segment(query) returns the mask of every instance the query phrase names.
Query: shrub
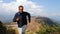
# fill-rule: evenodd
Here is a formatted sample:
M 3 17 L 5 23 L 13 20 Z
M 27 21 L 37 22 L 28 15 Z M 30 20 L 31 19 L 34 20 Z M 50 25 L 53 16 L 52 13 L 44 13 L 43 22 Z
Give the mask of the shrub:
M 5 26 L 3 26 L 3 24 L 0 20 L 0 34 L 6 34 L 7 32 L 7 30 Z

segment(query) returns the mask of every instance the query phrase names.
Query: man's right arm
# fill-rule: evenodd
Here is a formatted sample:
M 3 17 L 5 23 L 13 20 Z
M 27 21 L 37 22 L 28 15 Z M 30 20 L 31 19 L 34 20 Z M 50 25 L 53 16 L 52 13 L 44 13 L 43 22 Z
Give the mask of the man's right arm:
M 16 22 L 17 15 L 16 13 L 13 19 L 13 22 Z
M 19 19 L 17 13 L 16 13 L 13 19 L 13 22 L 17 22 Z

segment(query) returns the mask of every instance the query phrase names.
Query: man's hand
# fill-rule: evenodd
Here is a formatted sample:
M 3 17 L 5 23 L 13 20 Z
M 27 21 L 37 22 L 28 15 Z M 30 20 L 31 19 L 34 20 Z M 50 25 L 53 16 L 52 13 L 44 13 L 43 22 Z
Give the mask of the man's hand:
M 17 18 L 16 21 L 19 21 L 19 18 Z

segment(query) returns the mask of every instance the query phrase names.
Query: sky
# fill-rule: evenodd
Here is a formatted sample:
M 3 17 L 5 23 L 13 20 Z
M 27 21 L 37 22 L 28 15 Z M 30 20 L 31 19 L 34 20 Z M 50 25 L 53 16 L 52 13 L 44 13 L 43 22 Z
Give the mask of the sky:
M 18 12 L 18 7 L 19 5 L 23 5 L 24 7 L 24 11 L 28 12 L 33 16 L 42 16 L 52 18 L 57 21 L 60 21 L 60 0 L 0 0 L 0 20 L 4 21 L 8 21 L 11 20 L 11 22 L 16 12 Z

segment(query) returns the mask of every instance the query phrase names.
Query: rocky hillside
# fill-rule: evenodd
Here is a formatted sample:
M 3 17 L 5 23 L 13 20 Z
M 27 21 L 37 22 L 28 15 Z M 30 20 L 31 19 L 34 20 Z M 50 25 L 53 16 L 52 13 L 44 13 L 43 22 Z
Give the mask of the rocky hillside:
M 26 34 L 60 34 L 60 30 L 59 32 L 60 29 L 60 25 L 59 27 L 58 24 L 53 22 L 52 20 L 46 17 L 32 17 L 31 22 L 28 26 L 26 32 Z
M 27 25 L 26 34 L 60 34 L 60 26 L 59 27 L 57 23 L 55 23 L 50 19 L 46 17 L 33 17 L 31 18 L 31 23 L 28 23 L 28 25 Z M 15 31 L 14 31 L 16 34 L 18 34 L 18 30 L 17 30 L 18 27 L 17 27 L 17 23 L 12 22 L 12 23 L 9 23 L 5 25 L 7 26 L 7 30 L 12 30 L 13 29 L 14 30 L 15 29 Z M 10 31 L 10 32 L 13 32 L 13 31 Z M 10 34 L 13 34 L 13 33 L 10 33 Z M 9 32 L 8 33 L 9 33 Z

